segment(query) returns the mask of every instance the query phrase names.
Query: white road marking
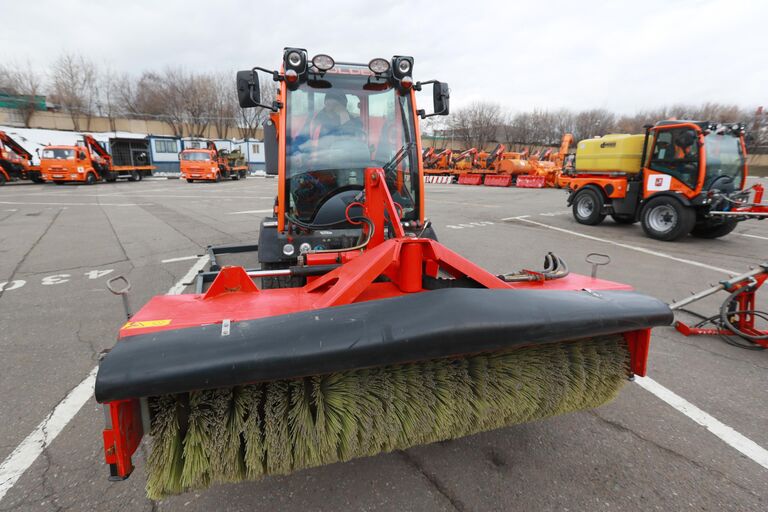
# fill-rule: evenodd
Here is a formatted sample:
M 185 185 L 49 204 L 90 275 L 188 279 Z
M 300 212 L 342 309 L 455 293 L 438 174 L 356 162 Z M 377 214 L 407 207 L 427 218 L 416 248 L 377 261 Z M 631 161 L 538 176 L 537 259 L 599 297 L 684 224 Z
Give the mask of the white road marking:
M 200 256 L 198 260 L 189 270 L 167 293 L 167 295 L 176 295 L 180 294 L 184 291 L 185 287 L 193 283 L 196 276 L 201 269 L 208 263 L 210 259 L 208 255 Z
M 14 290 L 22 287 L 26 284 L 26 280 L 15 280 L 13 281 L 0 283 L 0 292 L 5 292 Z
M 188 256 L 172 258 L 163 260 L 161 260 L 161 263 L 170 263 L 174 262 L 185 261 L 199 258 L 199 256 L 195 255 L 191 255 L 193 256 Z
M 70 274 L 62 274 L 56 275 L 47 276 L 42 279 L 41 284 L 45 286 L 65 283 L 69 281 L 71 276 Z
M 74 417 L 83 406 L 87 402 L 93 397 L 94 387 L 98 366 L 95 366 L 89 373 L 84 380 L 68 393 L 64 399 L 57 404 L 49 415 L 14 450 L 0 465 L 0 501 L 26 471 Z M 201 257 L 177 283 L 168 290 L 167 295 L 176 295 L 182 293 L 185 287 L 190 284 L 199 271 L 206 265 L 210 257 L 206 255 Z
M 736 271 L 714 266 L 688 259 L 676 257 L 665 253 L 623 243 L 597 237 L 558 227 L 553 226 L 529 219 L 527 216 L 505 218 L 501 220 L 516 220 L 540 226 L 549 229 L 612 245 L 663 258 L 714 271 L 732 275 L 739 274 Z
M 106 269 L 104 270 L 94 270 L 84 273 L 84 275 L 90 279 L 97 279 L 101 277 L 105 276 L 113 272 L 115 270 L 113 269 Z
M 98 367 L 92 369 L 86 378 L 73 389 L 66 396 L 20 445 L 5 459 L 0 467 L 0 501 L 15 484 L 22 475 L 48 446 L 53 442 L 58 435 L 83 406 L 93 395 L 93 391 L 96 374 Z
M 727 444 L 768 470 L 768 451 L 751 440 L 697 407 L 652 379 L 647 377 L 636 377 L 635 382 L 643 388 L 708 430 Z
M 530 217 L 530 215 L 520 215 L 522 216 L 508 217 L 500 219 L 502 221 L 506 221 L 517 220 L 526 219 Z
M 755 235 L 743 233 L 736 233 L 741 236 L 747 237 L 764 240 L 768 240 L 768 237 L 766 237 Z
M 249 214 L 271 213 L 272 211 L 273 213 L 273 209 L 265 209 L 261 210 L 250 210 L 233 212 L 229 212 L 226 214 L 230 215 Z
M 151 203 L 73 203 L 51 202 L 23 202 L 0 201 L 0 204 L 29 205 L 45 205 L 68 206 L 115 206 L 119 207 L 132 206 L 151 206 Z

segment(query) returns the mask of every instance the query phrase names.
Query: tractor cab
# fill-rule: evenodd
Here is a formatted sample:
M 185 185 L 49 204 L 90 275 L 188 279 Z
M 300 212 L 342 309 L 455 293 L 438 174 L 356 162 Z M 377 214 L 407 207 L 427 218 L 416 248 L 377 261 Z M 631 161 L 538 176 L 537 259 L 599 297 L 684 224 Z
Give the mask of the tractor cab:
M 652 128 L 653 138 L 652 142 L 653 146 L 647 166 L 655 182 L 668 182 L 669 190 L 679 190 L 690 199 L 713 190 L 724 192 L 738 191 L 743 188 L 746 172 L 746 160 L 743 144 L 744 124 L 723 125 L 707 122 L 675 121 L 662 121 Z M 646 186 L 646 190 L 653 191 L 654 186 Z M 655 172 L 670 178 L 655 176 Z
M 416 83 L 412 79 L 413 57 L 396 56 L 389 60 L 377 58 L 367 64 L 337 63 L 328 55 L 317 55 L 310 61 L 305 49 L 285 48 L 281 72 L 258 68 L 237 73 L 238 98 L 242 107 L 263 107 L 272 111 L 265 125 L 265 158 L 268 171 L 276 170 L 279 177 L 275 216 L 262 223 L 259 246 L 259 259 L 262 264 L 293 264 L 299 255 L 312 251 L 335 250 L 352 247 L 360 243 L 363 224 L 359 219 L 364 198 L 364 177 L 366 168 L 383 169 L 388 190 L 397 205 L 400 221 L 406 230 L 434 238 L 434 233 L 425 225 L 423 201 L 423 177 L 418 117 L 448 114 L 449 93 L 447 84 L 435 81 Z M 270 104 L 261 104 L 258 71 L 267 72 L 280 85 L 276 100 Z M 415 109 L 415 92 L 427 84 L 433 84 L 434 114 Z

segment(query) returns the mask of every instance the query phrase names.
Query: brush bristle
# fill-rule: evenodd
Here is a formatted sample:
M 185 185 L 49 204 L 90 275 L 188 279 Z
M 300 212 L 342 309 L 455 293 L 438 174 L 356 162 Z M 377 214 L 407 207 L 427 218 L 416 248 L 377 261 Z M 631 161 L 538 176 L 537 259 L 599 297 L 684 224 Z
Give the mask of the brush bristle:
M 527 347 L 498 353 L 434 360 L 242 386 L 227 390 L 199 391 L 176 397 L 151 398 L 153 447 L 148 462 L 147 495 L 154 499 L 215 483 L 257 479 L 266 475 L 287 474 L 297 470 L 454 438 L 572 411 L 597 407 L 615 397 L 629 373 L 629 355 L 623 338 L 619 335 L 570 342 Z

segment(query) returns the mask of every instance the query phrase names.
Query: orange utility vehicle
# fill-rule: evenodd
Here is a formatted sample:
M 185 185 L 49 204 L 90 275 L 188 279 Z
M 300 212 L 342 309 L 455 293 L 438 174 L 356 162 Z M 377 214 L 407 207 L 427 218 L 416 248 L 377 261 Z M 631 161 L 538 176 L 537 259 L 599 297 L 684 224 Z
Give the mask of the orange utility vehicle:
M 196 180 L 220 182 L 223 178 L 235 180 L 245 179 L 247 175 L 247 167 L 239 153 L 230 153 L 223 150 L 218 150 L 214 142 L 208 140 L 205 148 L 191 148 L 183 150 L 180 154 L 180 163 L 181 177 L 191 183 Z
M 84 135 L 82 142 L 75 146 L 66 145 L 46 146 L 42 152 L 40 165 L 43 179 L 47 182 L 52 182 L 59 185 L 69 182 L 81 182 L 91 185 L 99 181 L 115 182 L 119 178 L 126 178 L 130 181 L 139 181 L 146 175 L 150 175 L 155 167 L 150 165 L 142 166 L 119 166 L 113 165 L 112 156 L 90 135 Z
M 424 173 L 430 175 L 446 175 L 451 173 L 453 150 L 449 149 L 444 149 L 438 153 L 435 152 L 423 159 L 424 169 Z
M 768 217 L 768 205 L 762 203 L 762 186 L 745 188 L 747 173 L 744 124 L 718 124 L 710 122 L 667 120 L 647 127 L 644 135 L 612 135 L 580 141 L 577 146 L 574 171 L 560 177 L 560 182 L 570 190 L 568 205 L 572 206 L 573 216 L 580 224 L 597 225 L 609 214 L 620 224 L 631 224 L 639 220 L 646 234 L 651 238 L 667 241 L 676 240 L 688 234 L 704 238 L 716 238 L 729 234 L 740 220 Z
M 32 155 L 5 132 L 0 130 L 0 186 L 14 179 L 28 179 L 38 183 L 43 183 L 39 166 L 32 165 Z

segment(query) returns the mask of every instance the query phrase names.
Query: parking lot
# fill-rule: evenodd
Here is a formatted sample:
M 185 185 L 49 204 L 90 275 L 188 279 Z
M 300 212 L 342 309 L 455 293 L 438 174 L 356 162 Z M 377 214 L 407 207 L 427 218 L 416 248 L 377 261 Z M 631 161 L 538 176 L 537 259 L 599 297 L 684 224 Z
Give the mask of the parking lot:
M 144 450 L 134 458 L 138 470 L 125 482 L 108 482 L 102 444 L 103 412 L 91 396 L 80 409 L 70 392 L 89 393 L 99 353 L 113 345 L 118 328 L 125 319 L 121 299 L 106 291 L 106 279 L 123 274 L 133 283 L 129 301 L 134 311 L 154 295 L 180 290 L 206 261 L 199 258 L 207 245 L 257 241 L 259 221 L 271 211 L 278 182 L 272 179 L 252 178 L 240 182 L 198 183 L 159 179 L 90 186 L 11 184 L 0 189 L 0 325 L 0 461 L 15 461 L 0 481 L 0 510 L 417 510 L 768 510 L 768 351 L 746 351 L 707 336 L 685 338 L 671 327 L 657 328 L 652 339 L 649 376 L 660 385 L 731 429 L 717 435 L 693 419 L 695 415 L 649 391 L 649 384 L 628 383 L 616 401 L 593 411 L 572 414 L 459 439 L 254 482 L 218 486 L 153 503 L 145 499 Z M 640 227 L 606 223 L 585 227 L 572 220 L 564 191 L 427 184 L 426 209 L 442 243 L 494 273 L 540 268 L 545 252 L 554 250 L 574 272 L 589 273 L 586 255 L 595 252 L 610 255 L 612 262 L 598 271 L 600 277 L 631 284 L 640 291 L 671 302 L 768 259 L 768 222 L 746 221 L 726 238 L 711 240 L 689 238 L 666 244 L 644 237 Z M 716 313 L 724 293 L 695 304 L 691 308 L 709 316 Z M 63 423 L 44 423 L 55 408 Z M 762 293 L 757 309 L 768 310 L 768 294 Z M 61 432 L 50 444 L 48 427 Z

